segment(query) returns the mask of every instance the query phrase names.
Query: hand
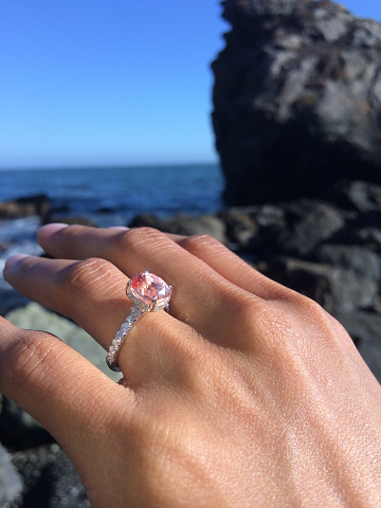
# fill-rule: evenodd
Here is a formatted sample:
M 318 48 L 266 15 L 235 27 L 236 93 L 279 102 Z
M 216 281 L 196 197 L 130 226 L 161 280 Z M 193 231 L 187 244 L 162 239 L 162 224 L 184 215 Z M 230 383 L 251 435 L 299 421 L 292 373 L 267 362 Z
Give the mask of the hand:
M 264 277 L 210 237 L 177 237 L 146 228 L 128 230 L 124 228 L 96 229 L 86 227 L 50 225 L 40 229 L 39 243 L 55 259 L 15 256 L 5 266 L 4 276 L 20 293 L 74 320 L 106 349 L 132 306 L 124 293 L 128 278 L 147 269 L 174 286 L 170 312 L 147 313 L 132 327 L 118 357 L 124 378 L 120 384 L 113 382 L 71 348 L 46 332 L 21 330 L 0 318 L 0 389 L 44 425 L 68 453 L 78 471 L 94 508 L 143 507 L 292 507 L 381 506 L 381 388 L 364 363 L 344 329 L 315 302 Z

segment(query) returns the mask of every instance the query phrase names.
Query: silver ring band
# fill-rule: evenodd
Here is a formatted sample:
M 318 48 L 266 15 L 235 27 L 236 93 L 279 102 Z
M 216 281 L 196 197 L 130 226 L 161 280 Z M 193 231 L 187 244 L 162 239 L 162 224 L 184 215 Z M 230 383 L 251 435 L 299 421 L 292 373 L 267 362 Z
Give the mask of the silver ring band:
M 126 338 L 128 332 L 135 323 L 145 312 L 145 310 L 138 307 L 135 304 L 132 308 L 130 313 L 120 327 L 110 345 L 108 351 L 106 359 L 107 364 L 110 369 L 114 371 L 120 372 L 121 370 L 118 365 L 118 361 L 117 360 L 119 351 L 123 343 Z

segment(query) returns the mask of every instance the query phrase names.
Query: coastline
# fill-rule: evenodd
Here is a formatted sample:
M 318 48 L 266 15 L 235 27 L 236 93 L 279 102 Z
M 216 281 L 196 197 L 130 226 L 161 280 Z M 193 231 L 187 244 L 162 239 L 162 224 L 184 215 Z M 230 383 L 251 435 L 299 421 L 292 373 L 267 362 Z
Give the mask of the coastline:
M 214 213 L 200 214 L 179 213 L 172 215 L 138 214 L 131 220 L 118 225 L 148 226 L 172 233 L 186 235 L 212 235 L 262 273 L 316 300 L 342 323 L 351 336 L 359 351 L 377 378 L 381 382 L 381 264 L 381 186 L 359 181 L 344 182 L 328 195 L 319 196 L 313 199 L 299 199 L 286 202 L 242 207 L 222 208 Z M 59 445 L 28 415 L 8 399 L 0 395 L 0 484 L 7 485 L 10 498 L 15 500 L 9 508 L 19 508 L 20 495 L 46 496 L 46 491 L 72 506 L 90 508 L 84 489 L 73 466 Z M 30 328 L 42 328 L 58 335 L 108 374 L 104 359 L 105 353 L 86 333 L 70 321 L 23 298 L 0 281 L 0 312 L 18 326 Z M 0 223 L 0 262 L 4 262 L 5 255 L 13 248 L 27 250 L 36 255 L 42 254 L 34 239 L 38 226 L 51 220 L 87 224 L 92 224 L 88 216 L 52 214 L 45 198 L 32 197 L 21 204 L 33 214 L 27 217 L 20 208 L 13 219 L 9 216 Z M 15 241 L 8 235 L 9 246 L 1 238 L 1 231 L 7 223 Z M 106 214 L 110 223 L 118 221 L 118 214 L 111 211 Z M 18 242 L 16 223 L 24 231 L 23 243 Z M 14 202 L 10 208 L 15 211 Z

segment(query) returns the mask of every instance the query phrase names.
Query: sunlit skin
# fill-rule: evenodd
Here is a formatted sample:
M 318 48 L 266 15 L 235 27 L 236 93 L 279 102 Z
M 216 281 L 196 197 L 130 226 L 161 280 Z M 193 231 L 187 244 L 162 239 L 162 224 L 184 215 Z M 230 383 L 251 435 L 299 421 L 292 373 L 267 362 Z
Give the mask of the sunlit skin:
M 118 357 L 123 379 L 118 385 L 65 344 L 46 332 L 21 330 L 0 318 L 0 390 L 35 417 L 57 440 L 67 452 L 78 471 L 94 508 L 261 507 L 381 507 L 381 388 L 358 353 L 346 331 L 315 302 L 263 276 L 216 241 L 208 236 L 184 237 L 169 235 L 147 228 L 130 229 L 122 228 L 96 229 L 78 226 L 49 225 L 39 230 L 39 244 L 55 259 L 15 256 L 7 262 L 3 275 L 20 293 L 74 320 L 106 349 L 132 306 L 125 293 L 128 278 L 147 269 L 173 286 L 170 314 L 163 311 L 146 313 L 131 329 Z

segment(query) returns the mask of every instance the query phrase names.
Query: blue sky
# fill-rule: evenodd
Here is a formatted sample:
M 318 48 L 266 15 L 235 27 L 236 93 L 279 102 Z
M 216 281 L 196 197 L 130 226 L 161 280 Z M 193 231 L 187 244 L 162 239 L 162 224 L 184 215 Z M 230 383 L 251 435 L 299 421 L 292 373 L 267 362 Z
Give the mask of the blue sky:
M 213 79 L 209 66 L 223 45 L 222 33 L 228 30 L 228 25 L 220 18 L 221 6 L 214 0 L 44 0 L 2 0 L 0 4 L 0 168 L 153 164 L 204 162 L 216 161 L 210 115 L 212 109 L 211 94 Z M 381 20 L 381 0 L 346 0 L 341 3 L 358 15 Z

